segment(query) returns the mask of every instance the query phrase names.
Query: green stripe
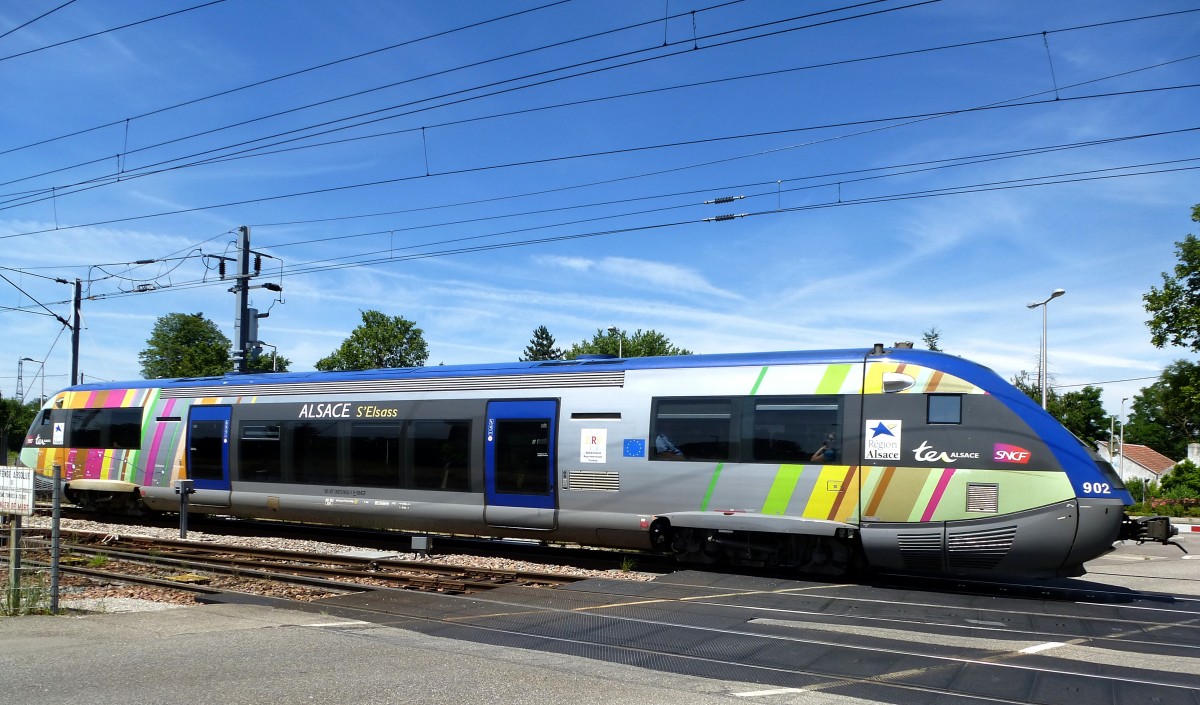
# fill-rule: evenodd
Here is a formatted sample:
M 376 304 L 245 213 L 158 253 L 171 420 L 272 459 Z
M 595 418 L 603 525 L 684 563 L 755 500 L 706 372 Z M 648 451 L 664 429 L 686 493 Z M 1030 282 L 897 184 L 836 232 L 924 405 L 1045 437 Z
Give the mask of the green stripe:
M 700 511 L 706 511 L 720 475 L 723 469 L 724 462 L 717 463 L 717 465 L 700 507 Z
M 804 468 L 802 465 L 785 464 L 780 466 L 762 509 L 763 514 L 781 515 L 785 513 L 799 479 Z
M 757 379 L 752 388 L 749 394 L 751 396 L 755 396 L 768 370 L 768 366 L 763 366 L 759 374 Z
M 724 466 L 723 462 L 717 464 L 700 507 L 700 511 L 706 511 Z M 760 371 L 757 378 L 750 391 L 749 396 L 755 396 L 768 370 L 768 366 L 763 366 Z
M 843 384 L 849 374 L 851 367 L 849 364 L 829 364 L 817 388 L 817 394 L 836 394 L 840 392 Z
M 153 409 L 161 394 L 161 389 L 156 388 L 148 392 L 141 405 L 144 416 L 140 433 L 141 442 L 138 446 L 143 446 L 148 449 L 147 438 L 153 425 L 154 416 Z M 137 468 L 142 450 L 140 449 L 130 451 L 124 460 L 124 465 L 121 469 L 122 479 L 128 482 L 137 483 Z

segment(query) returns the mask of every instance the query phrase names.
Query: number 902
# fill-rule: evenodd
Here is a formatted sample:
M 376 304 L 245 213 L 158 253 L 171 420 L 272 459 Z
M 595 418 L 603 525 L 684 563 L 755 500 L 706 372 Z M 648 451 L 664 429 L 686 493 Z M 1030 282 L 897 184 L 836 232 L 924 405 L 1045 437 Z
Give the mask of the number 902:
M 1097 482 L 1096 483 L 1088 482 L 1084 482 L 1082 487 L 1085 493 L 1108 494 L 1111 492 L 1111 488 L 1110 484 Z

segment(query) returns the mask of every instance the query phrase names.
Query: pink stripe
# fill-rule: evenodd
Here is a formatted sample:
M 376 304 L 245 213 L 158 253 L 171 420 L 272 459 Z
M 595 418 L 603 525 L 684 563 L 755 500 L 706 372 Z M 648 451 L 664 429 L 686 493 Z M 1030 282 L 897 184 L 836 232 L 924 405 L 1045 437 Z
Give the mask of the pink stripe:
M 928 505 L 923 513 L 921 521 L 926 522 L 930 521 L 955 471 L 953 467 L 944 469 Z
M 167 422 L 156 422 L 157 425 L 151 447 L 148 454 L 145 458 L 144 463 L 145 469 L 143 481 L 142 485 L 152 485 L 153 472 L 162 442 L 163 437 L 166 432 Z M 164 417 L 170 416 L 176 401 L 175 399 L 168 399 L 160 415 Z
M 125 396 L 131 392 L 131 390 L 111 390 L 104 404 L 105 408 L 119 408 L 122 406 Z

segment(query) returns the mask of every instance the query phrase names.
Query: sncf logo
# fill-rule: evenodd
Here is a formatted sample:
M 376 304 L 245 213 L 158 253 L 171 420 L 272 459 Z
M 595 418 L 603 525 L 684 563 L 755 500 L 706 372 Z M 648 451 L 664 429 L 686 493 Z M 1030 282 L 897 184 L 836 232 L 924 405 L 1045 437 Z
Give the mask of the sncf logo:
M 998 462 L 1020 464 L 1027 464 L 1031 456 L 1031 452 L 1023 448 L 1017 446 L 1006 444 L 998 443 L 994 445 L 994 452 L 993 459 Z

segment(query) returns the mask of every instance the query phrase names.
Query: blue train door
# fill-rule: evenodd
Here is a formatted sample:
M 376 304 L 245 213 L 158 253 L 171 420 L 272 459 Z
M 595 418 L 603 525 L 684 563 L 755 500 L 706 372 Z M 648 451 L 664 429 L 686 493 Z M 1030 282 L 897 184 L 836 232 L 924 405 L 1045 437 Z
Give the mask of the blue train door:
M 489 525 L 535 529 L 552 529 L 556 527 L 556 425 L 558 404 L 556 400 L 489 401 L 487 409 L 485 452 L 485 520 Z
M 230 506 L 230 483 L 229 444 L 231 420 L 230 406 L 193 405 L 189 413 L 187 447 L 187 476 L 194 481 L 195 493 L 189 498 L 192 504 L 208 506 Z

